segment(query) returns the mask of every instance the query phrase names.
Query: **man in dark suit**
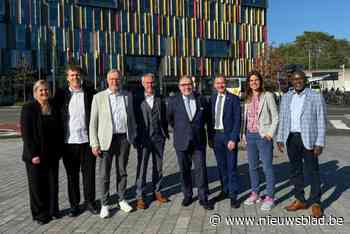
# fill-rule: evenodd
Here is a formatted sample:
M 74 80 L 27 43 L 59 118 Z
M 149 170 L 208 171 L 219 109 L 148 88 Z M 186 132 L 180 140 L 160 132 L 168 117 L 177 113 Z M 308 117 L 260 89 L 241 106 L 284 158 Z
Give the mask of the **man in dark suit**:
M 162 177 L 162 167 L 164 148 L 166 138 L 169 138 L 168 127 L 166 116 L 166 108 L 164 100 L 157 94 L 155 94 L 153 86 L 154 80 L 154 74 L 147 74 L 142 77 L 142 84 L 145 92 L 135 98 L 135 105 L 134 110 L 139 114 L 135 116 L 138 130 L 138 136 L 136 142 L 138 154 L 138 160 L 136 184 L 137 188 L 136 192 L 137 204 L 137 209 L 146 209 L 147 205 L 144 201 L 144 196 L 146 184 L 147 168 L 150 154 L 152 154 L 152 186 L 153 196 L 155 200 L 162 204 L 169 200 L 160 193 Z
M 96 158 L 92 155 L 89 143 L 89 133 L 88 135 L 91 107 L 92 100 L 96 90 L 84 84 L 80 76 L 81 74 L 81 68 L 77 66 L 71 65 L 67 67 L 66 72 L 68 84 L 67 88 L 57 91 L 55 97 L 56 102 L 59 104 L 61 120 L 64 132 L 64 139 L 65 143 L 63 161 L 67 173 L 68 187 L 68 193 L 71 209 L 68 215 L 71 217 L 76 217 L 79 213 L 80 193 L 79 172 L 82 171 L 83 187 L 86 209 L 88 209 L 91 213 L 96 214 L 98 213 L 95 203 L 95 172 Z
M 229 196 L 231 200 L 231 207 L 238 208 L 239 204 L 237 200 L 237 196 L 239 192 L 239 185 L 237 169 L 237 157 L 241 120 L 241 114 L 240 101 L 238 97 L 226 91 L 226 82 L 224 77 L 220 76 L 214 80 L 214 87 L 217 92 L 210 98 L 212 122 L 212 131 L 210 131 L 210 138 L 213 143 L 214 152 L 216 157 L 222 189 L 221 193 L 216 197 L 216 201 L 223 200 Z
M 195 168 L 195 178 L 198 189 L 199 202 L 205 209 L 210 210 L 214 208 L 208 201 L 208 184 L 206 164 L 206 150 L 207 136 L 205 126 L 210 127 L 210 112 L 206 100 L 201 96 L 193 92 L 193 84 L 191 78 L 184 76 L 179 80 L 179 88 L 182 93 L 169 100 L 168 111 L 168 121 L 174 130 L 174 146 L 176 151 L 178 163 L 180 170 L 182 186 L 184 197 L 181 205 L 186 206 L 191 205 L 193 196 L 192 185 L 191 166 L 193 160 Z

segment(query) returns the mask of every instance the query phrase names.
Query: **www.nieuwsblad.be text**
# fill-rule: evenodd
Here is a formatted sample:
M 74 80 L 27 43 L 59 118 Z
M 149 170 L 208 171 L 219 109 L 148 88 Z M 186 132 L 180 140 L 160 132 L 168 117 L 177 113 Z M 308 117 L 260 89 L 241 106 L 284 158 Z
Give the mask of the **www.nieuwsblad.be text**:
M 317 225 L 330 225 L 328 226 L 343 225 L 344 223 L 344 217 L 327 216 L 329 217 L 314 218 L 310 216 L 304 216 L 304 215 L 297 217 L 275 217 L 270 215 L 261 217 L 255 217 L 233 216 L 226 216 L 224 217 L 218 214 L 213 214 L 209 219 L 210 225 L 215 226 L 221 224 L 233 226 L 235 225 L 250 226 L 263 226 L 267 225 L 276 226 L 291 226 L 298 225 L 296 226 Z

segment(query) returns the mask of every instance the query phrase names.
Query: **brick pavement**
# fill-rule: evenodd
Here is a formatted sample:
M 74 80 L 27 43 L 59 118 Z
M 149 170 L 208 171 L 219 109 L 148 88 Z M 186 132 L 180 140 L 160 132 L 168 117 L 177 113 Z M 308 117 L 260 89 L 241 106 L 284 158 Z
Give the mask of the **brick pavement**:
M 104 220 L 87 212 L 82 213 L 78 218 L 70 218 L 65 216 L 61 219 L 53 221 L 46 225 L 40 226 L 32 222 L 29 210 L 27 183 L 24 166 L 20 159 L 22 143 L 20 139 L 0 139 L 0 233 L 7 233 L 155 233 L 299 233 L 350 233 L 350 170 L 349 161 L 350 150 L 348 146 L 350 137 L 333 136 L 328 138 L 328 147 L 320 158 L 321 170 L 321 176 L 323 184 L 323 201 L 326 216 L 344 217 L 345 224 L 332 226 L 328 225 L 323 226 L 319 225 L 314 226 L 280 225 L 275 226 L 239 225 L 230 226 L 223 223 L 216 226 L 210 225 L 209 218 L 214 214 L 219 214 L 223 217 L 229 216 L 262 217 L 270 215 L 274 217 L 293 217 L 310 214 L 308 211 L 293 213 L 288 213 L 281 208 L 292 200 L 291 188 L 288 182 L 288 163 L 285 156 L 276 154 L 275 158 L 276 188 L 277 207 L 269 213 L 261 212 L 258 205 L 248 206 L 243 205 L 238 209 L 231 209 L 229 200 L 225 200 L 216 204 L 214 211 L 206 211 L 196 202 L 185 208 L 181 206 L 182 196 L 176 159 L 171 143 L 167 143 L 164 165 L 163 193 L 170 197 L 170 202 L 161 206 L 151 202 L 149 209 L 145 210 L 139 210 L 126 214 L 120 211 L 115 207 L 112 211 L 112 217 Z M 212 151 L 208 150 L 207 158 L 210 193 L 210 199 L 219 193 L 219 185 L 214 157 Z M 239 173 L 242 180 L 242 188 L 241 201 L 245 198 L 249 191 L 249 182 L 245 151 L 241 151 L 239 157 Z M 134 185 L 136 172 L 136 154 L 132 149 L 128 169 L 128 188 L 127 197 L 133 204 L 135 191 Z M 67 195 L 66 175 L 61 162 L 60 167 L 60 208 L 65 215 L 69 207 Z M 111 192 L 115 193 L 115 176 L 112 172 Z M 150 193 L 146 200 L 150 201 Z

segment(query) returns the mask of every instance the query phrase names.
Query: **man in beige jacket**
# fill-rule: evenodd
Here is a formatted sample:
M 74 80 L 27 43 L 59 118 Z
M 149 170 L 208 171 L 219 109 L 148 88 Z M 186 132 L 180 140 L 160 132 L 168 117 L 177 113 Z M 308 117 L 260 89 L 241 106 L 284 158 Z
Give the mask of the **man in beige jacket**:
M 120 209 L 126 212 L 130 212 L 132 208 L 125 199 L 125 193 L 127 182 L 127 174 L 126 169 L 128 161 L 130 149 L 130 144 L 134 143 L 136 136 L 136 125 L 134 113 L 132 96 L 130 93 L 120 90 L 120 71 L 113 69 L 108 72 L 107 77 L 108 88 L 96 94 L 93 99 L 91 111 L 90 130 L 90 144 L 93 154 L 100 159 L 100 164 L 99 171 L 100 177 L 99 183 L 101 194 L 101 205 L 100 218 L 107 218 L 109 214 L 108 206 L 109 198 L 110 173 L 114 155 L 116 161 L 117 189 Z

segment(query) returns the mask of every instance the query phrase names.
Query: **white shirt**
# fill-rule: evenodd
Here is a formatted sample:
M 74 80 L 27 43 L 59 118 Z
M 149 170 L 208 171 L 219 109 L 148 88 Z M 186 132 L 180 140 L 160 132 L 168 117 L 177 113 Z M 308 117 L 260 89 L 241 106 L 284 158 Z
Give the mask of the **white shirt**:
M 291 132 L 301 132 L 301 115 L 302 109 L 305 99 L 305 92 L 303 91 L 302 93 L 298 94 L 295 92 L 294 92 L 291 103 L 290 107 L 291 117 Z
M 221 113 L 219 119 L 219 125 L 214 127 L 215 130 L 222 130 L 224 129 L 223 122 L 223 118 L 224 104 L 226 96 L 226 94 L 218 94 L 216 101 L 215 108 L 215 115 L 214 115 L 216 119 L 216 112 L 218 109 L 219 96 L 222 96 L 221 109 Z M 215 122 L 216 124 L 216 120 L 215 118 Z
M 113 94 L 108 88 L 109 94 L 109 101 L 111 110 L 112 118 L 113 130 L 113 134 L 120 133 L 126 133 L 127 131 L 127 116 L 125 103 L 127 101 L 127 97 L 125 97 L 125 102 L 124 101 L 124 96 L 119 93 Z
M 82 90 L 78 91 L 72 91 L 69 87 L 69 91 L 70 90 L 72 95 L 69 103 L 68 110 L 69 114 L 68 129 L 68 134 L 66 137 L 65 142 L 69 144 L 80 144 L 87 143 L 88 141 L 88 134 L 86 125 L 85 120 L 85 112 L 84 93 Z
M 188 115 L 190 115 L 190 114 L 187 108 L 188 108 L 187 103 L 189 98 L 190 102 L 190 106 L 188 107 L 192 110 L 190 110 L 191 112 L 191 116 L 189 116 L 189 119 L 192 120 L 196 112 L 196 101 L 194 97 L 192 96 L 194 95 L 184 96 L 183 94 L 183 98 L 185 105 L 186 110 Z
M 145 94 L 145 99 L 148 104 L 152 110 L 153 107 L 154 101 L 154 95 L 149 96 Z

